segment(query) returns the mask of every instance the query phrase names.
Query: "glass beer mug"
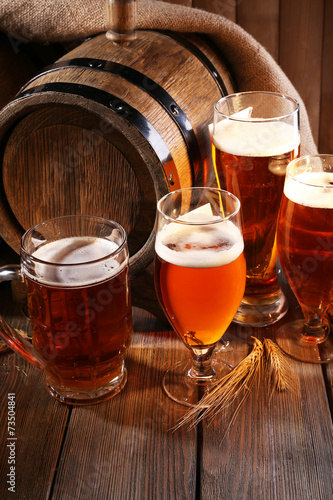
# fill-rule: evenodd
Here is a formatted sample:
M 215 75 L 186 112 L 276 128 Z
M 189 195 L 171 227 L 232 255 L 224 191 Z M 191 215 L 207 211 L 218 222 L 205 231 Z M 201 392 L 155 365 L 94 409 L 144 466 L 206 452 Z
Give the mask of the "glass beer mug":
M 129 261 L 126 232 L 119 224 L 99 217 L 78 215 L 60 217 L 43 222 L 28 230 L 23 236 L 21 242 L 21 265 L 0 267 L 0 281 L 23 280 L 26 286 L 28 309 L 32 330 L 32 343 L 22 338 L 0 315 L 0 336 L 10 347 L 30 362 L 44 371 L 48 390 L 59 401 L 72 404 L 90 404 L 103 401 L 118 393 L 126 384 L 127 377 L 124 356 L 132 338 L 132 319 L 129 280 Z

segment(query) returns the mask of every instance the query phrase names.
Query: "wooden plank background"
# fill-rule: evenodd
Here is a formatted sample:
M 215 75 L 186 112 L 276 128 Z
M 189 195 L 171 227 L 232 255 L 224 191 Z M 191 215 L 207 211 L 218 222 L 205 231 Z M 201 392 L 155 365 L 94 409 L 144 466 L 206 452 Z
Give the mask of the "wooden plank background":
M 280 65 L 298 91 L 305 103 L 308 113 L 314 138 L 320 153 L 333 153 L 333 121 L 331 115 L 333 108 L 333 29 L 333 0 L 265 0 L 205 0 L 168 0 L 172 2 L 201 9 L 227 17 L 238 24 L 262 44 Z

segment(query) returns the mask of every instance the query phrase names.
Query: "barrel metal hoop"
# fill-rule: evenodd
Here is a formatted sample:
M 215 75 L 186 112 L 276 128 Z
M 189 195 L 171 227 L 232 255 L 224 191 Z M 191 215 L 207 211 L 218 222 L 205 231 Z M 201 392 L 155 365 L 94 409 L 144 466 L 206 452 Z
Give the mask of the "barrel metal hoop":
M 43 75 L 69 67 L 76 68 L 84 68 L 96 71 L 100 71 L 114 74 L 125 79 L 145 92 L 153 98 L 165 109 L 180 131 L 186 145 L 192 176 L 196 184 L 201 184 L 202 180 L 201 155 L 199 146 L 196 135 L 190 122 L 185 113 L 164 88 L 156 82 L 148 77 L 144 74 L 128 66 L 115 62 L 102 59 L 90 58 L 73 58 L 71 59 L 59 61 L 45 68 L 35 76 L 27 83 L 30 83 Z
M 216 83 L 223 97 L 229 94 L 223 80 L 218 71 L 214 65 L 211 61 L 202 51 L 198 46 L 193 43 L 187 38 L 178 33 L 170 31 L 160 30 L 158 32 L 172 39 L 192 53 L 202 64 L 208 71 Z M 201 38 L 209 45 L 206 38 L 199 33 L 193 33 Z
M 157 131 L 143 115 L 133 107 L 118 97 L 106 91 L 86 85 L 73 83 L 57 82 L 52 82 L 43 84 L 21 91 L 16 97 L 16 99 L 23 99 L 31 96 L 35 94 L 41 94 L 49 92 L 77 95 L 86 99 L 93 101 L 110 109 L 125 120 L 131 123 L 147 141 L 155 152 L 164 169 L 169 182 L 172 187 L 171 190 L 176 190 L 179 186 L 179 180 L 178 173 L 170 152 L 166 144 Z M 174 184 L 170 183 L 170 175 L 173 180 Z

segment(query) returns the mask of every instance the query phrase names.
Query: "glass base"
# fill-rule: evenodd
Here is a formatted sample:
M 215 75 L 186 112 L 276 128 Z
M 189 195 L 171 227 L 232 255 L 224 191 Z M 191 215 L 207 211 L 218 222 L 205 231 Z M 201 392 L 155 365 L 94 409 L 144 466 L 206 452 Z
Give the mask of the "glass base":
M 127 371 L 125 366 L 124 366 L 120 375 L 114 379 L 108 384 L 100 388 L 89 390 L 74 390 L 69 388 L 52 386 L 47 381 L 46 386 L 51 395 L 56 399 L 62 403 L 76 405 L 90 405 L 99 403 L 107 400 L 113 397 L 121 391 L 125 387 L 127 380 Z
M 209 390 L 211 386 L 217 382 L 230 372 L 233 367 L 220 360 L 214 359 L 211 360 L 211 365 L 215 373 L 214 377 L 206 380 L 202 380 L 198 381 L 188 375 L 188 373 L 192 366 L 192 359 L 185 359 L 175 364 L 166 371 L 164 375 L 162 385 L 165 392 L 169 398 L 180 404 L 191 407 L 197 404 Z
M 235 323 L 247 325 L 255 327 L 264 327 L 272 324 L 280 320 L 288 311 L 288 303 L 285 295 L 281 292 L 276 300 L 271 303 L 260 304 L 259 302 L 250 304 L 248 303 L 242 302 L 233 320 Z
M 276 335 L 276 342 L 284 353 L 294 359 L 302 362 L 322 364 L 333 361 L 333 338 L 332 333 L 327 337 L 325 341 L 318 343 L 314 341 L 312 342 L 308 342 L 302 339 L 304 320 L 298 320 L 291 323 L 287 323 L 279 329 Z

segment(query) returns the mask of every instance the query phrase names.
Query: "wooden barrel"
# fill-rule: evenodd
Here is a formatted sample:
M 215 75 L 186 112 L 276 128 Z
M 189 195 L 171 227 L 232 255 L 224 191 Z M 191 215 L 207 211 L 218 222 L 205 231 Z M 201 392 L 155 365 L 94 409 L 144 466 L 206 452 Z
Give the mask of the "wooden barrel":
M 21 236 L 26 229 L 45 219 L 67 214 L 93 214 L 117 220 L 127 230 L 132 277 L 140 274 L 153 259 L 154 226 L 157 200 L 169 191 L 188 186 L 210 184 L 212 172 L 209 136 L 207 126 L 213 119 L 213 105 L 221 96 L 234 91 L 232 80 L 221 55 L 207 38 L 196 35 L 184 35 L 166 32 L 138 31 L 136 40 L 126 47 L 108 40 L 104 34 L 90 39 L 47 67 L 26 84 L 11 102 L 0 112 L 0 134 L 2 174 L 0 197 L 0 235 L 17 252 Z

